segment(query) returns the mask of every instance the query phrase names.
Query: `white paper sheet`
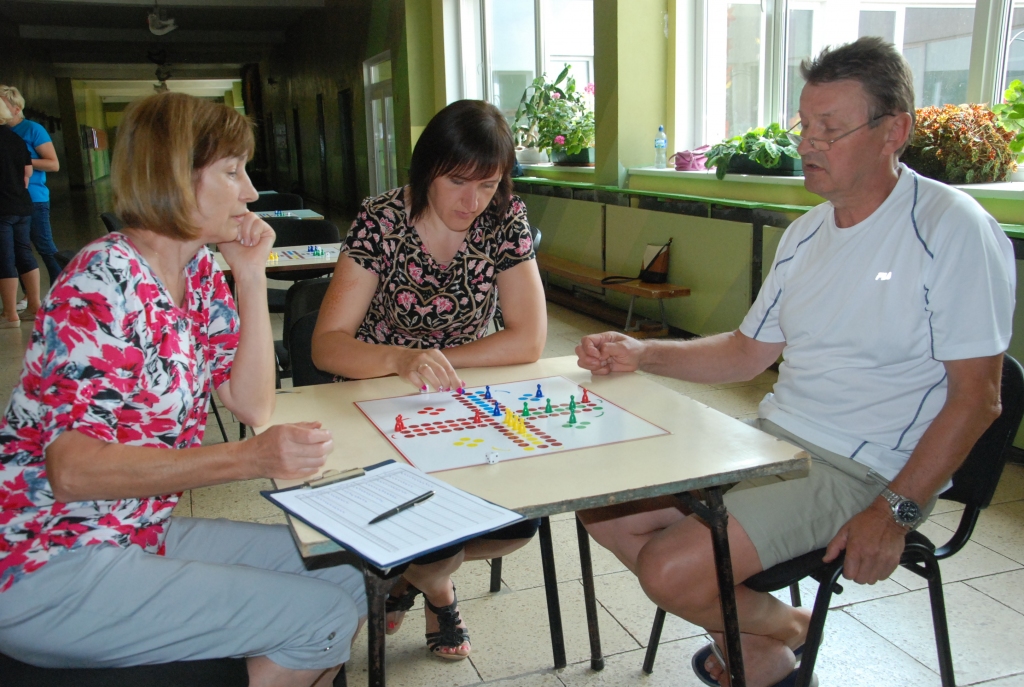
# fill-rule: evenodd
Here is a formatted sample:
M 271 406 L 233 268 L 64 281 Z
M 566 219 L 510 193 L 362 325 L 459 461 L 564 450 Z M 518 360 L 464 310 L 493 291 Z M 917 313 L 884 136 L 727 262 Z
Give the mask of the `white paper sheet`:
M 367 471 L 365 476 L 314 489 L 302 488 L 266 493 L 266 496 L 297 517 L 348 549 L 353 550 L 380 568 L 389 568 L 450 544 L 502 527 L 522 519 L 520 515 L 451 486 L 406 464 L 390 463 Z M 433 498 L 371 526 L 368 522 L 378 515 L 430 490 L 435 492 Z

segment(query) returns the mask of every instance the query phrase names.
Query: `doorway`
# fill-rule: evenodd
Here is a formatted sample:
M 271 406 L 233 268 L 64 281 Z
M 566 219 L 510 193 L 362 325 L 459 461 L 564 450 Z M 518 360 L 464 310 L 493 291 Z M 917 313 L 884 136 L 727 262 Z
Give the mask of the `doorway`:
M 359 200 L 357 195 L 353 116 L 354 110 L 354 97 L 352 89 L 345 89 L 338 93 L 339 127 L 339 135 L 341 154 L 342 173 L 341 202 L 343 209 L 354 213 L 357 209 Z
M 392 86 L 390 53 L 386 51 L 364 62 L 364 85 L 366 101 L 367 138 L 371 195 L 378 195 L 397 186 L 397 162 L 395 146 L 393 93 Z
M 302 156 L 302 148 L 300 126 L 300 119 L 298 107 L 293 107 L 293 130 L 295 145 L 295 149 L 297 182 L 297 187 L 291 190 L 301 195 L 305 194 L 304 166 Z

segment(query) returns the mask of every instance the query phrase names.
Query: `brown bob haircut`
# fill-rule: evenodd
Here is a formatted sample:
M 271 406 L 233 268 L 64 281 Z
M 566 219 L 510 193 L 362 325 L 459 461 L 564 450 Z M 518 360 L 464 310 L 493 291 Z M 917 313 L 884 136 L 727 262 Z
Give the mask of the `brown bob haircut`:
M 411 195 L 410 221 L 421 216 L 428 206 L 428 191 L 432 182 L 440 176 L 454 176 L 468 180 L 486 179 L 500 173 L 500 180 L 489 209 L 501 216 L 506 212 L 512 195 L 511 171 L 515 163 L 515 149 L 511 131 L 505 117 L 493 104 L 479 100 L 461 100 L 452 103 L 436 114 L 427 125 L 418 140 L 412 155 L 409 175 Z
M 184 94 L 167 92 L 150 96 L 130 106 L 119 128 L 112 164 L 111 175 L 115 212 L 127 227 L 143 228 L 181 240 L 189 240 L 199 237 L 200 229 L 192 223 L 192 215 L 197 206 L 195 192 L 201 170 L 211 163 L 229 157 L 251 157 L 254 149 L 254 138 L 251 121 L 231 108 Z
M 909 64 L 893 45 L 878 37 L 867 36 L 835 48 L 827 47 L 812 60 L 803 60 L 800 66 L 801 74 L 809 86 L 847 80 L 853 80 L 860 83 L 871 103 L 869 128 L 876 128 L 881 122 L 877 118 L 885 114 L 909 113 L 911 120 L 911 134 L 897 154 L 902 154 L 912 137 L 916 118 L 913 77 Z

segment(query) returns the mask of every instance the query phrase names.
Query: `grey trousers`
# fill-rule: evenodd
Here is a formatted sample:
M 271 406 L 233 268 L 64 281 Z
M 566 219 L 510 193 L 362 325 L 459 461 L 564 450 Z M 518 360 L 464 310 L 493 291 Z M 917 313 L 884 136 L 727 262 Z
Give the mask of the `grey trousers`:
M 16 659 L 42 667 L 110 667 L 229 657 L 265 656 L 288 669 L 325 669 L 346 662 L 359 619 L 367 613 L 362 573 L 350 565 L 306 571 L 286 526 L 172 517 L 165 542 L 166 556 L 151 555 L 134 546 L 124 549 L 109 545 L 94 545 L 61 554 L 0 594 L 0 651 Z

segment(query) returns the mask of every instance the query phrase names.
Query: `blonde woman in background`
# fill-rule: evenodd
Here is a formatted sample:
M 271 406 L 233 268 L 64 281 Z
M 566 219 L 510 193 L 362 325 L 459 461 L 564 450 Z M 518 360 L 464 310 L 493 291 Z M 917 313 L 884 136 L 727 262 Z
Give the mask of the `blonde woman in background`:
M 19 276 L 23 282 L 28 302 L 27 318 L 32 319 L 40 307 L 39 292 L 39 269 L 31 250 L 30 229 L 33 204 L 27 188 L 32 171 L 31 160 L 22 139 L 6 125 L 14 118 L 4 100 L 0 98 L 0 295 L 3 305 L 3 315 L 0 319 L 0 328 L 20 328 L 20 320 L 16 308 Z

